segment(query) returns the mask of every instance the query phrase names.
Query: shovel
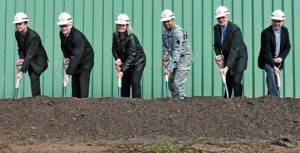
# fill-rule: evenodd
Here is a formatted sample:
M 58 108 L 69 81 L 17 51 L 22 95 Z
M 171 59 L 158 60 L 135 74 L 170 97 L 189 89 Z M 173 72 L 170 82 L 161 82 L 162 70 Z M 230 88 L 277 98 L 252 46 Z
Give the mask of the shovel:
M 169 97 L 168 94 L 169 90 L 168 87 L 168 83 L 169 77 L 166 73 L 165 75 L 165 79 L 166 87 L 166 96 Z M 162 60 L 162 63 L 164 67 L 164 69 L 167 69 L 170 62 L 169 60 L 167 61 L 164 60 L 164 57 Z
M 122 79 L 119 75 L 118 77 L 118 98 L 121 98 L 122 94 L 121 96 L 122 84 Z M 118 72 L 118 74 L 121 72 L 122 66 L 124 64 L 120 63 L 122 64 L 118 66 L 116 63 L 115 66 Z
M 17 78 L 16 79 L 16 83 L 14 95 L 14 99 L 17 99 L 18 97 L 18 93 L 20 80 Z M 20 66 L 22 65 L 16 64 L 16 67 L 19 74 L 20 71 L 19 66 Z
M 278 97 L 280 97 L 280 90 L 281 84 L 280 77 L 280 73 L 278 73 L 276 74 L 277 78 L 277 83 L 278 93 Z M 281 62 L 278 67 L 279 70 L 281 66 Z
M 63 80 L 63 97 L 66 97 L 66 89 L 68 82 L 68 81 Z M 67 70 L 66 65 L 68 64 L 64 64 L 64 63 L 63 61 L 64 75 L 64 79 L 66 75 L 66 68 Z
M 219 67 L 221 74 L 223 82 L 225 87 L 226 97 L 229 98 L 228 90 L 226 81 L 226 77 L 223 73 L 222 75 L 222 71 L 223 61 L 224 63 L 223 59 L 223 57 L 219 62 L 216 58 L 215 61 Z

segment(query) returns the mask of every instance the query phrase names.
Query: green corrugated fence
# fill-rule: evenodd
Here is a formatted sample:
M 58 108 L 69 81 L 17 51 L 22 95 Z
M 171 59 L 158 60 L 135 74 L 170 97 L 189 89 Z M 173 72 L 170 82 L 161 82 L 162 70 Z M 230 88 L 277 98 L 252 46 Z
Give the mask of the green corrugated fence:
M 222 83 L 218 68 L 214 62 L 213 41 L 213 26 L 217 23 L 214 17 L 214 11 L 218 6 L 223 5 L 230 9 L 231 13 L 230 17 L 233 22 L 240 26 L 249 54 L 248 68 L 245 72 L 243 80 L 244 88 L 244 95 L 248 97 L 257 97 L 266 95 L 267 91 L 265 80 L 265 72 L 257 68 L 257 59 L 260 47 L 260 32 L 271 24 L 270 15 L 274 9 L 282 9 L 286 16 L 285 26 L 289 29 L 292 48 L 286 61 L 285 68 L 281 76 L 282 84 L 281 92 L 283 97 L 300 98 L 300 62 L 299 58 L 300 40 L 300 11 L 296 9 L 300 7 L 300 0 L 0 0 L 0 87 L 0 98 L 12 98 L 15 84 L 16 69 L 14 64 L 18 58 L 16 41 L 14 35 L 15 27 L 12 23 L 14 16 L 17 12 L 24 12 L 30 17 L 29 26 L 40 34 L 45 48 L 49 57 L 49 67 L 41 78 L 42 94 L 51 97 L 61 97 L 62 91 L 63 70 L 62 65 L 63 56 L 60 49 L 59 28 L 56 23 L 58 15 L 64 11 L 70 13 L 74 20 L 74 26 L 83 32 L 91 43 L 95 52 L 95 65 L 91 75 L 90 97 L 96 98 L 103 97 L 117 97 L 117 73 L 114 67 L 114 62 L 111 51 L 112 37 L 115 19 L 119 13 L 126 13 L 130 17 L 133 28 L 145 51 L 147 58 L 147 63 L 142 80 L 143 98 L 148 99 L 166 97 L 163 70 L 161 62 L 162 54 L 162 47 L 161 37 L 163 28 L 160 19 L 161 12 L 167 8 L 173 10 L 176 16 L 175 22 L 187 30 L 194 55 L 194 62 L 186 86 L 187 96 L 221 96 L 223 89 Z M 31 96 L 30 83 L 27 73 L 20 86 L 19 97 L 26 97 Z M 71 96 L 71 88 L 69 84 L 66 95 Z

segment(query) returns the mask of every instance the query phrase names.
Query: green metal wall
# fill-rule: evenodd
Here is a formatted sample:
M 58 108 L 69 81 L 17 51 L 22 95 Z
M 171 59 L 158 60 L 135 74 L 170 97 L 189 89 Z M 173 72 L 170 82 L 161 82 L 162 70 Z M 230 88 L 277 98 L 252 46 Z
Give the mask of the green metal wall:
M 161 60 L 162 55 L 161 44 L 162 25 L 159 20 L 162 10 L 168 8 L 173 10 L 176 16 L 176 23 L 188 31 L 190 41 L 194 54 L 194 62 L 186 86 L 188 96 L 221 96 L 223 88 L 218 68 L 214 62 L 213 41 L 213 25 L 217 23 L 213 15 L 216 8 L 223 4 L 231 10 L 231 21 L 239 25 L 242 31 L 248 50 L 249 57 L 248 68 L 245 72 L 243 81 L 244 87 L 244 95 L 248 97 L 258 97 L 266 94 L 265 73 L 257 67 L 257 59 L 260 47 L 260 34 L 262 30 L 270 25 L 270 13 L 276 9 L 282 9 L 286 15 L 285 25 L 289 30 L 292 47 L 281 77 L 283 86 L 281 90 L 283 97 L 300 97 L 300 71 L 299 67 L 300 47 L 300 21 L 299 0 L 0 0 L 0 94 L 0 98 L 12 98 L 14 89 L 16 72 L 15 63 L 18 58 L 16 43 L 14 36 L 15 27 L 12 23 L 15 13 L 21 11 L 26 13 L 30 18 L 29 27 L 37 31 L 40 35 L 49 57 L 49 67 L 41 78 L 42 94 L 52 97 L 61 97 L 63 73 L 62 64 L 63 56 L 60 49 L 59 28 L 56 24 L 58 15 L 64 11 L 68 12 L 73 16 L 74 26 L 83 32 L 94 47 L 95 55 L 95 65 L 91 75 L 90 97 L 117 97 L 117 81 L 113 58 L 111 52 L 112 35 L 115 19 L 120 12 L 128 14 L 136 34 L 145 50 L 147 58 L 147 64 L 142 78 L 143 98 L 147 99 L 164 97 L 166 95 Z M 27 97 L 31 95 L 29 78 L 27 74 L 21 84 L 19 97 Z M 69 84 L 68 89 L 68 96 L 72 95 Z

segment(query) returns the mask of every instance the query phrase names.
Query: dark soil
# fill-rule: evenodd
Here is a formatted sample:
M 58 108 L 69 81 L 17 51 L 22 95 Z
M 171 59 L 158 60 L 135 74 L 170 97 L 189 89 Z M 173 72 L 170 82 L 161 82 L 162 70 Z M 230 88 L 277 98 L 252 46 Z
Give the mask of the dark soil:
M 284 98 L 279 98 L 268 96 L 257 98 L 240 98 L 226 99 L 219 97 L 191 97 L 181 101 L 169 98 L 150 100 L 145 100 L 124 98 L 120 99 L 111 98 L 89 99 L 65 98 L 51 98 L 43 96 L 32 98 L 24 98 L 15 100 L 11 99 L 0 99 L 0 151 L 6 149 L 6 152 L 23 150 L 17 148 L 29 146 L 40 145 L 46 144 L 55 146 L 67 144 L 68 147 L 76 145 L 89 146 L 91 152 L 98 150 L 91 150 L 91 147 L 102 146 L 103 152 L 107 149 L 116 144 L 145 144 L 171 142 L 189 142 L 197 140 L 201 140 L 201 145 L 210 142 L 209 145 L 219 144 L 232 142 L 237 143 L 249 142 L 253 143 L 257 146 L 264 142 L 268 142 L 268 144 L 281 138 L 286 138 L 297 141 L 300 137 L 300 99 Z M 200 147 L 195 144 L 193 150 L 199 152 L 206 147 Z M 78 148 L 77 152 L 83 151 Z M 51 148 L 49 152 L 54 152 Z M 67 151 L 72 152 L 72 148 Z

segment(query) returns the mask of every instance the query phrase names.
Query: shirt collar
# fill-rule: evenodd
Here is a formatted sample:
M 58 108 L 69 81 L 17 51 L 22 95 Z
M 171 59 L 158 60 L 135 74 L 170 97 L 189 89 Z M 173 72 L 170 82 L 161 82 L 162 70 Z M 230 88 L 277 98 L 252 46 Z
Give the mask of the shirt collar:
M 273 26 L 272 28 L 274 33 L 280 33 L 281 32 L 281 28 L 280 30 L 276 30 Z
M 223 29 L 226 30 L 228 26 L 228 24 L 224 26 L 221 26 L 222 31 Z

